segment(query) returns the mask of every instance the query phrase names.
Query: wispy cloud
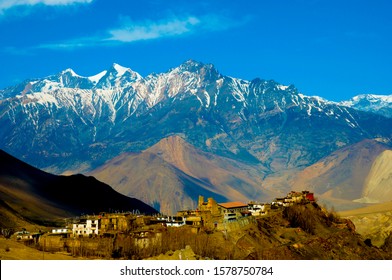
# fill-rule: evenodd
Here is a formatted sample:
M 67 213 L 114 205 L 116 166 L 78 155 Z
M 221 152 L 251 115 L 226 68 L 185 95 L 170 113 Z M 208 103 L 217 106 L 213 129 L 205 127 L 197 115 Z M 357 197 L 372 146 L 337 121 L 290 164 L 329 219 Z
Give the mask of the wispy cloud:
M 72 50 L 85 47 L 104 45 L 101 38 L 99 37 L 88 37 L 84 38 L 74 39 L 62 42 L 50 43 L 41 44 L 31 48 L 34 49 L 42 49 L 63 50 Z
M 181 35 L 194 32 L 202 23 L 200 19 L 194 16 L 189 16 L 184 18 L 175 18 L 175 17 L 156 22 L 152 21 L 138 22 L 133 22 L 128 18 L 124 18 L 122 24 L 119 28 L 115 28 L 108 31 L 110 36 L 104 40 L 120 42 L 124 42 L 126 43 L 144 40 L 148 40 L 166 37 L 178 36 Z
M 98 30 L 95 35 L 76 38 L 55 42 L 49 42 L 24 48 L 22 53 L 30 53 L 38 49 L 72 51 L 76 49 L 92 47 L 104 47 L 135 43 L 139 41 L 155 40 L 164 39 L 182 36 L 188 36 L 226 30 L 248 23 L 252 18 L 246 17 L 239 19 L 234 19 L 214 14 L 198 16 L 190 15 L 181 17 L 171 16 L 167 18 L 155 21 L 149 20 L 135 22 L 128 17 L 122 17 L 119 21 L 117 27 L 111 28 L 104 30 Z M 8 47 L 0 50 L 0 51 L 15 54 L 18 52 L 18 48 L 12 47 Z
M 234 19 L 215 14 L 207 14 L 209 15 L 195 16 L 191 15 L 184 17 L 172 17 L 157 21 L 134 22 L 129 18 L 123 18 L 120 27 L 112 29 L 107 32 L 111 35 L 104 40 L 106 40 L 129 43 L 130 42 L 162 38 L 205 32 L 224 30 L 245 24 L 252 18 L 246 16 L 242 19 Z
M 33 6 L 41 4 L 41 5 L 52 6 L 63 6 L 75 4 L 87 4 L 92 2 L 95 0 L 1 0 L 0 3 L 0 14 L 7 10 L 15 7 L 28 6 Z
M 155 21 L 151 20 L 139 21 L 133 21 L 128 17 L 122 17 L 117 27 L 107 29 L 101 32 L 99 36 L 94 36 L 79 38 L 57 43 L 42 44 L 37 48 L 70 50 L 83 47 L 116 45 L 123 44 L 134 43 L 139 41 L 154 40 L 182 36 L 187 36 L 195 34 L 218 31 L 225 30 L 245 24 L 251 19 L 248 16 L 240 20 L 226 17 L 214 14 L 198 16 L 190 15 L 181 17 L 173 16 L 163 19 Z

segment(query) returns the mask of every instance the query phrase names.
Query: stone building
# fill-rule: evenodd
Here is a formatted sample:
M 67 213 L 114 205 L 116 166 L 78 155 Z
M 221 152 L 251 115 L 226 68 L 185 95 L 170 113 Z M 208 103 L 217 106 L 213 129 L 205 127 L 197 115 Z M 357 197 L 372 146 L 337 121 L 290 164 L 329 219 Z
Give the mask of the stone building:
M 204 197 L 203 196 L 199 196 L 198 202 L 198 206 L 197 211 L 204 212 L 210 212 L 212 216 L 217 216 L 221 214 L 219 208 L 218 203 L 212 198 L 208 198 L 207 202 L 204 201 Z
M 136 221 L 137 217 L 134 216 L 129 213 L 101 213 L 99 217 L 100 219 L 100 225 L 101 233 L 121 232 L 125 232 L 129 230 L 132 230 L 135 226 Z M 143 222 L 144 224 L 144 220 L 142 221 L 137 221 L 141 223 Z

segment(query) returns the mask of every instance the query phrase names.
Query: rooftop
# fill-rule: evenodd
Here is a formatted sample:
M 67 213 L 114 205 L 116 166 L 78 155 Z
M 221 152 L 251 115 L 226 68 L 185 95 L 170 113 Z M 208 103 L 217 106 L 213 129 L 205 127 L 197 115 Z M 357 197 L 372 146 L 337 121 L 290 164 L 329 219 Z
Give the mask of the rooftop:
M 227 209 L 234 208 L 239 208 L 248 207 L 248 205 L 241 202 L 229 202 L 225 203 L 218 203 L 218 205 L 222 207 Z

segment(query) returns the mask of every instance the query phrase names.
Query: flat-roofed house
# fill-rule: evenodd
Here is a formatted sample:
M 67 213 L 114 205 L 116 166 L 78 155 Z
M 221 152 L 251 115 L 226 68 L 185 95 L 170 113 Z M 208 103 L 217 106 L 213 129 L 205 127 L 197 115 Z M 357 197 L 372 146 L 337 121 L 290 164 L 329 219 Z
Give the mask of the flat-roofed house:
M 237 216 L 241 216 L 241 212 L 249 211 L 248 210 L 248 205 L 244 203 L 240 202 L 229 202 L 225 203 L 218 203 L 218 206 L 222 215 L 223 215 L 225 220 L 233 220 L 237 218 Z
M 97 219 L 81 219 L 78 223 L 74 223 L 72 228 L 72 232 L 74 236 L 85 236 L 98 235 L 99 233 L 99 220 Z

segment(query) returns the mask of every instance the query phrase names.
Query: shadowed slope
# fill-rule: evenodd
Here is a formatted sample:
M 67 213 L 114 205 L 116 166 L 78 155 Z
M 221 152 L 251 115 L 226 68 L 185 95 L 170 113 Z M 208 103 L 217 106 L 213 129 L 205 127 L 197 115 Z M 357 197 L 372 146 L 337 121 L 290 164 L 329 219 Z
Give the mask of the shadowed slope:
M 87 177 L 82 175 L 64 176 L 58 176 L 47 173 L 33 167 L 19 160 L 0 150 L 0 183 L 1 205 L 2 210 L 7 211 L 8 223 L 13 224 L 11 217 L 33 221 L 37 223 L 42 223 L 46 221 L 51 221 L 57 218 L 79 215 L 83 213 L 97 213 L 103 211 L 130 211 L 137 209 L 142 212 L 151 213 L 157 212 L 155 210 L 137 199 L 130 198 L 120 194 L 115 191 L 109 186 L 99 181 L 92 177 Z

